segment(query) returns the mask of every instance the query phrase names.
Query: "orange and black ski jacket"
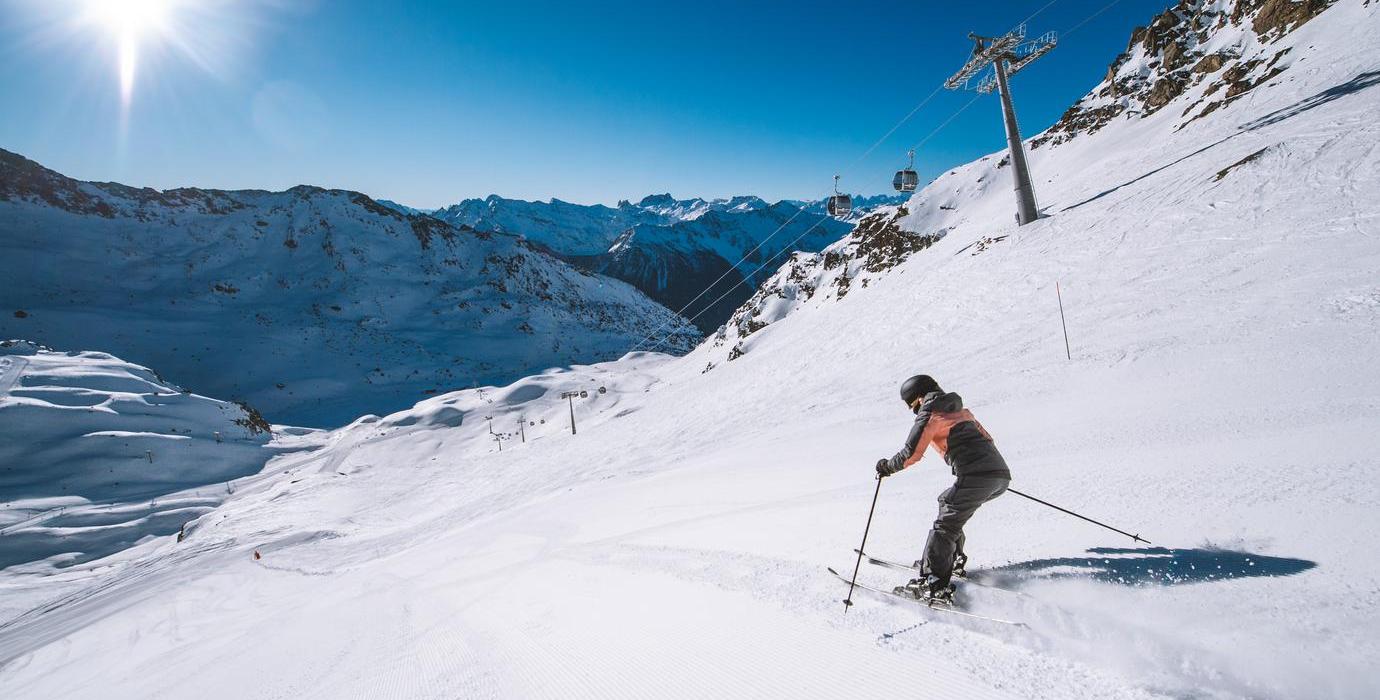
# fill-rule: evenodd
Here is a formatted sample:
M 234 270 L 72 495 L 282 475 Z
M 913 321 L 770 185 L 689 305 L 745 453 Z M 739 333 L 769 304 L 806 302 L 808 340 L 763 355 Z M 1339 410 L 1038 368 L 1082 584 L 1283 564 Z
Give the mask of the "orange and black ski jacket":
M 919 462 L 929 445 L 933 444 L 956 476 L 1010 477 L 1009 468 L 996 448 L 991 436 L 963 405 L 961 397 L 955 393 L 931 392 L 925 396 L 916 414 L 916 419 L 901 451 L 889 459 L 889 465 L 894 472 Z

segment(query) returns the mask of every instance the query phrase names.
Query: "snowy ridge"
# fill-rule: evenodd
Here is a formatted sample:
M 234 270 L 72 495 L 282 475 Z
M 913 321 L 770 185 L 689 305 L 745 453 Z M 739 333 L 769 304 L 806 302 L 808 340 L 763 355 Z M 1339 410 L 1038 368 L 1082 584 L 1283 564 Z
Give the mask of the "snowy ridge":
M 491 195 L 483 199 L 470 199 L 436 210 L 432 215 L 451 223 L 519 235 L 565 255 L 576 256 L 597 254 L 606 250 L 623 231 L 635 225 L 665 225 L 694 220 L 710 212 L 744 213 L 765 209 L 769 205 L 758 197 L 748 196 L 709 200 L 698 198 L 680 200 L 667 193 L 647 196 L 635 204 L 624 199 L 615 207 L 576 204 L 554 199 L 544 202 L 517 200 Z
M 566 256 L 584 256 L 605 252 L 621 234 L 634 225 L 665 226 L 695 220 L 711 212 L 727 215 L 749 214 L 772 208 L 780 209 L 787 205 L 823 213 L 823 201 L 807 202 L 787 200 L 770 204 L 758 197 L 749 195 L 707 200 L 698 197 L 685 200 L 663 193 L 645 197 L 636 203 L 624 199 L 615 206 L 574 204 L 556 199 L 540 202 L 509 199 L 494 194 L 482 199 L 468 199 L 432 212 L 433 216 L 458 225 L 519 235 Z M 877 207 L 904 201 L 903 197 L 893 195 L 859 196 L 854 201 L 861 214 Z M 724 217 L 725 222 L 735 221 L 730 217 Z
M 399 409 L 430 394 L 529 373 L 580 359 L 616 358 L 653 329 L 666 323 L 683 351 L 698 338 L 693 328 L 627 284 L 569 266 L 513 236 L 455 226 L 427 216 L 400 213 L 358 193 L 301 186 L 284 192 L 183 190 L 158 191 L 75 181 L 13 154 L 0 152 L 0 270 L 7 282 L 0 294 L 0 337 L 31 337 L 59 347 L 101 349 L 154 367 L 205 394 L 249 401 L 276 422 L 336 426 L 366 411 Z

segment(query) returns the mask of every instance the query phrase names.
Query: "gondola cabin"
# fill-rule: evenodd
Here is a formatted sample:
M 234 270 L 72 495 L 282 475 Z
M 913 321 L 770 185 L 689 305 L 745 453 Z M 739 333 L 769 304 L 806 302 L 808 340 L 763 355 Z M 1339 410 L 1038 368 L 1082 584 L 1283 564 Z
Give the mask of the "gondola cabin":
M 841 219 L 845 219 L 851 214 L 852 208 L 851 196 L 846 194 L 836 194 L 828 198 L 827 206 L 828 214 L 833 217 Z
M 850 195 L 840 193 L 838 187 L 840 176 L 835 174 L 834 181 L 834 195 L 830 196 L 827 202 L 827 211 L 830 216 L 841 219 L 845 219 L 852 213 L 852 203 Z
M 896 191 L 901 192 L 913 192 L 917 190 L 919 180 L 917 172 L 911 169 L 904 169 L 896 172 L 893 181 L 893 186 Z
M 901 192 L 913 192 L 917 189 L 919 180 L 917 172 L 914 169 L 914 151 L 913 149 L 908 152 L 908 165 L 903 169 L 897 171 L 893 179 L 893 186 L 896 191 Z

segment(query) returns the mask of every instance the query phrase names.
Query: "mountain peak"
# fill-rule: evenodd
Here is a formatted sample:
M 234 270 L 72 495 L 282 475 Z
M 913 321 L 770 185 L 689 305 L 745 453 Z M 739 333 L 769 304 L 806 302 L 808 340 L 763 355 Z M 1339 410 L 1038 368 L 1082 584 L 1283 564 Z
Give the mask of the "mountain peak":
M 644 208 L 659 206 L 665 206 L 674 204 L 678 201 L 669 193 L 646 195 L 637 205 Z

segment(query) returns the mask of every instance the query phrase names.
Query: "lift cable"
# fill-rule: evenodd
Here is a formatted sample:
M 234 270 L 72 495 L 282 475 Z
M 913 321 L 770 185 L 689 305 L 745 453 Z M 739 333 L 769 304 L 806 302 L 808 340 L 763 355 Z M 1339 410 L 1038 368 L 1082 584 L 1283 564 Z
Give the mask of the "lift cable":
M 686 310 L 750 258 L 768 242 L 793 222 L 807 207 L 802 206 L 784 222 L 688 302 L 675 312 L 675 317 L 681 317 Z M 942 84 L 922 100 L 848 166 L 843 172 L 848 172 L 858 165 L 932 100 L 942 89 Z M 909 149 L 918 150 L 976 101 L 980 95 L 976 95 Z M 1061 34 L 1066 37 L 1122 1 L 1112 0 Z M 692 322 L 747 281 L 747 277 L 743 277 L 692 317 L 686 320 Z M 629 352 L 638 351 L 672 321 L 668 320 L 662 322 L 637 343 Z M 789 249 L 830 217 L 826 214 L 789 243 L 784 250 Z M 1013 30 L 1030 21 L 1060 0 L 1050 0 L 1015 26 Z M 652 347 L 660 347 L 670 338 L 669 334 Z

